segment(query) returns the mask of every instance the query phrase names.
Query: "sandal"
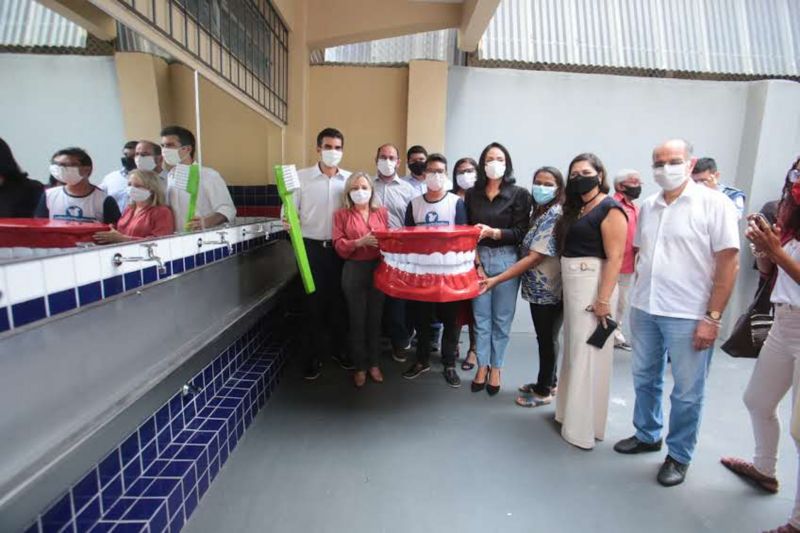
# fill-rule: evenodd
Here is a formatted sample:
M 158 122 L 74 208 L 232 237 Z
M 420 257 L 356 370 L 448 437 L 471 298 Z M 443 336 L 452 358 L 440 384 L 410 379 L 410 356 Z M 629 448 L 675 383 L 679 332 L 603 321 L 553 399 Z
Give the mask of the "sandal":
M 475 363 L 468 362 L 471 354 L 477 360 L 477 352 L 473 349 L 468 349 L 467 356 L 465 360 L 461 365 L 461 369 L 466 371 L 471 370 L 475 367 Z
M 779 488 L 779 482 L 776 478 L 768 476 L 758 471 L 753 464 L 742 459 L 734 457 L 722 457 L 720 461 L 724 466 L 736 474 L 748 480 L 753 483 L 758 487 L 767 492 L 774 494 L 778 492 Z
M 530 396 L 518 396 L 514 402 L 519 406 L 529 408 L 543 406 L 551 403 L 553 399 L 552 395 L 545 397 L 541 397 L 535 394 L 531 394 Z
M 534 392 L 534 387 L 537 385 L 534 383 L 529 383 L 521 386 L 518 389 L 519 392 L 527 394 L 533 394 Z

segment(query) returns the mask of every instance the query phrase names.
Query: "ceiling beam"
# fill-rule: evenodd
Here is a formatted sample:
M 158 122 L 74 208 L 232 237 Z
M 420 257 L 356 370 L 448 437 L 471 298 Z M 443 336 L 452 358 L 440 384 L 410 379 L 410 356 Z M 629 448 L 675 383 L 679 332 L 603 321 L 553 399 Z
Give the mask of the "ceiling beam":
M 465 52 L 472 52 L 476 51 L 479 42 L 494 14 L 501 0 L 465 0 L 462 9 L 462 16 L 458 32 L 458 48 Z

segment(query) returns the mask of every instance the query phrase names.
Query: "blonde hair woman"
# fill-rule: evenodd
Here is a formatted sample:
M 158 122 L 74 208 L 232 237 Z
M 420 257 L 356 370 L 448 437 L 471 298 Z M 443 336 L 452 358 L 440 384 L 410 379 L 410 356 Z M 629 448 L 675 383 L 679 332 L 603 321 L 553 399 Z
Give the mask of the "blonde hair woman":
M 150 171 L 134 170 L 129 173 L 128 180 L 129 185 L 128 190 L 130 200 L 116 226 L 107 231 L 99 232 L 94 235 L 95 240 L 101 244 L 122 242 L 169 235 L 174 232 L 174 222 L 171 209 L 166 205 L 165 194 L 158 174 Z
M 355 172 L 347 179 L 344 189 L 344 207 L 334 213 L 333 226 L 333 243 L 337 254 L 345 260 L 342 273 L 342 287 L 349 312 L 349 339 L 350 353 L 355 365 L 354 384 L 359 388 L 364 386 L 368 372 L 373 381 L 379 383 L 384 380 L 378 362 L 380 325 L 384 295 L 373 285 L 373 273 L 379 262 L 380 254 L 373 231 L 388 229 L 388 213 L 386 208 L 378 206 L 370 178 L 365 172 Z

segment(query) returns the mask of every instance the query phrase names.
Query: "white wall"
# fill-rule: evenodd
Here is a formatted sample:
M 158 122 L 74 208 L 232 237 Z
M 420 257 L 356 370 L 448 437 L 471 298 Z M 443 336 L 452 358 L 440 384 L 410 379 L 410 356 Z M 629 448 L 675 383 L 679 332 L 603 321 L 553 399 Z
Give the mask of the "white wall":
M 31 177 L 46 182 L 50 157 L 56 150 L 69 146 L 78 146 L 87 150 L 94 162 L 93 182 L 97 182 L 107 173 L 120 167 L 121 149 L 125 141 L 116 72 L 113 57 L 95 57 L 17 54 L 0 54 L 0 134 L 10 146 L 18 162 Z
M 800 148 L 800 84 L 782 81 L 732 82 L 677 80 L 600 75 L 450 67 L 448 82 L 448 112 L 446 130 L 446 155 L 453 161 L 467 155 L 477 158 L 488 143 L 497 140 L 510 150 L 519 185 L 530 187 L 532 172 L 541 165 L 553 165 L 565 172 L 570 160 L 579 153 L 589 151 L 598 154 L 611 174 L 621 167 L 639 168 L 644 178 L 643 196 L 659 191 L 649 172 L 653 146 L 668 138 L 683 137 L 694 143 L 696 156 L 713 156 L 717 161 L 724 181 L 752 193 L 753 211 L 779 194 L 786 170 Z M 755 278 L 749 268 L 750 259 L 747 251 L 742 260 L 742 280 L 733 306 L 737 308 L 748 300 Z M 514 329 L 530 331 L 529 312 L 520 300 Z

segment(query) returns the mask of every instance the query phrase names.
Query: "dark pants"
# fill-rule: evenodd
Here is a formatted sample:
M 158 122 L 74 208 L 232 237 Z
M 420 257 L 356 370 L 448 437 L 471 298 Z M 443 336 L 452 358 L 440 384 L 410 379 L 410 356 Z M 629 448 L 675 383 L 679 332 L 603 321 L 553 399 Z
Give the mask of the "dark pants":
M 436 303 L 412 301 L 408 303 L 408 310 L 412 314 L 417 336 L 416 358 L 418 363 L 429 364 L 431 348 L 432 324 L 437 317 L 443 324 L 443 333 L 441 350 L 442 360 L 445 368 L 454 366 L 455 364 L 460 327 L 457 323 L 460 302 Z
M 314 280 L 316 291 L 306 297 L 306 311 L 307 315 L 303 340 L 303 352 L 308 364 L 325 356 L 345 354 L 347 341 L 347 312 L 341 288 L 342 261 L 333 248 L 323 246 L 321 242 L 304 238 L 308 258 Z
M 384 332 L 390 338 L 393 349 L 403 349 L 408 346 L 410 335 L 406 314 L 406 308 L 408 301 L 386 296 L 384 302 Z
M 563 321 L 563 302 L 554 305 L 530 303 L 531 314 L 536 334 L 539 351 L 539 372 L 534 392 L 541 396 L 550 396 L 551 388 L 556 385 L 556 364 L 558 352 L 558 337 Z
M 378 264 L 378 260 L 364 261 L 347 260 L 344 265 L 342 275 L 342 286 L 349 313 L 349 340 L 350 354 L 357 370 L 363 371 L 369 368 L 378 366 L 379 344 L 381 317 L 384 295 L 373 284 L 373 273 Z

